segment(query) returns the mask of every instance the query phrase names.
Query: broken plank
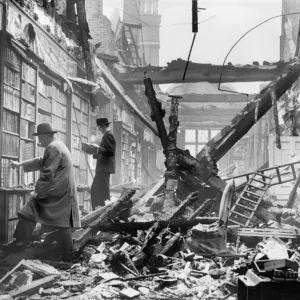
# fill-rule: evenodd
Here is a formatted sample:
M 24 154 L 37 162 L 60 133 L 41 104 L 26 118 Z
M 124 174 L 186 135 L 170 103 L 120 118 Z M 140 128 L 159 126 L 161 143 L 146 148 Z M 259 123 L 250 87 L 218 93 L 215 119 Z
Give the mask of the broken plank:
M 24 260 L 24 259 L 22 260 L 10 271 L 2 278 L 1 277 L 0 283 L 2 283 L 11 275 L 23 264 Z
M 59 271 L 57 270 L 52 266 L 46 264 L 38 260 L 24 260 L 22 265 L 26 268 L 28 269 L 32 272 L 38 274 L 43 277 L 47 276 L 54 275 L 60 276 L 61 275 Z
M 179 217 L 183 214 L 186 207 L 190 205 L 194 202 L 198 200 L 199 192 L 197 191 L 192 193 L 178 206 L 178 207 L 174 213 L 171 217 L 170 219 L 174 219 Z
M 33 281 L 31 284 L 23 286 L 17 289 L 10 291 L 9 294 L 10 295 L 14 298 L 20 297 L 23 296 L 29 296 L 34 294 L 38 292 L 40 288 L 45 288 L 49 287 L 53 284 L 58 280 L 58 277 L 56 275 L 52 275 L 41 279 Z

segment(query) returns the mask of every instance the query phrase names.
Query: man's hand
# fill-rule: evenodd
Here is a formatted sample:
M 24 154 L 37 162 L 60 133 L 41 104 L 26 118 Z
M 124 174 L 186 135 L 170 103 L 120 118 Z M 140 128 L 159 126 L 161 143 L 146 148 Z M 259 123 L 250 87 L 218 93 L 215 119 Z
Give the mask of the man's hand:
M 22 163 L 17 161 L 10 160 L 10 167 L 14 169 L 17 168 L 21 167 L 22 165 Z
M 91 148 L 96 149 L 100 148 L 100 146 L 94 143 L 91 143 L 90 146 Z
M 38 194 L 34 191 L 32 191 L 31 193 L 30 191 L 30 196 L 34 199 L 37 195 Z

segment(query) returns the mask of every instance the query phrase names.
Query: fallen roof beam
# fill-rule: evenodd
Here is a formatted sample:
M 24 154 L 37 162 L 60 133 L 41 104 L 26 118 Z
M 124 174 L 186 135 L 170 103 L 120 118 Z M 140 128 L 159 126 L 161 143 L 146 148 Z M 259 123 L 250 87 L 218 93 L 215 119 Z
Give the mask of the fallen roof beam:
M 145 71 L 150 78 L 151 77 L 153 84 L 182 83 L 183 70 L 181 69 L 176 70 L 172 69 L 168 70 L 156 70 L 147 72 L 145 68 L 141 68 L 134 71 L 128 71 L 125 73 L 116 73 L 114 74 L 118 81 L 124 84 L 126 83 L 131 84 L 142 84 L 144 76 Z M 275 79 L 280 73 L 279 68 L 269 69 L 265 69 L 245 67 L 236 67 L 226 68 L 226 66 L 222 78 L 222 83 L 235 82 L 248 82 L 271 81 Z M 188 70 L 185 79 L 185 83 L 194 82 L 200 82 L 219 83 L 222 66 L 211 66 L 200 67 L 196 70 Z
M 179 94 L 179 96 L 182 96 L 182 99 L 178 102 L 183 103 L 200 103 L 204 102 L 211 103 L 224 103 L 222 102 L 229 103 L 236 102 L 240 103 L 244 103 L 249 101 L 253 99 L 256 95 L 257 94 L 250 94 L 247 96 L 243 94 L 233 94 L 235 93 L 229 94 L 185 94 Z M 169 103 L 172 100 L 168 100 Z M 158 93 L 158 97 L 159 99 L 159 95 Z

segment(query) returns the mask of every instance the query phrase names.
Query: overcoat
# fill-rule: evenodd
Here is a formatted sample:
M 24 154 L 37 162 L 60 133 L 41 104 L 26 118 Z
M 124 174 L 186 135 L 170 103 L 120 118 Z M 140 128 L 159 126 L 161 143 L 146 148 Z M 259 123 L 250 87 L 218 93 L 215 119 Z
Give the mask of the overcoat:
M 69 150 L 64 143 L 57 138 L 55 138 L 45 149 L 44 156 L 23 162 L 23 168 L 25 172 L 40 171 L 40 176 L 35 185 L 35 191 L 37 196 L 27 202 L 20 210 L 19 214 L 32 220 L 48 226 L 67 228 L 68 227 L 80 227 L 80 220 L 76 186 L 74 176 L 72 159 Z
M 97 160 L 96 169 L 96 173 L 100 172 L 101 173 L 115 173 L 115 154 L 116 144 L 114 136 L 111 132 L 112 131 L 107 131 L 103 136 L 101 142 L 100 141 L 100 146 L 97 152 L 98 153 L 93 156 Z

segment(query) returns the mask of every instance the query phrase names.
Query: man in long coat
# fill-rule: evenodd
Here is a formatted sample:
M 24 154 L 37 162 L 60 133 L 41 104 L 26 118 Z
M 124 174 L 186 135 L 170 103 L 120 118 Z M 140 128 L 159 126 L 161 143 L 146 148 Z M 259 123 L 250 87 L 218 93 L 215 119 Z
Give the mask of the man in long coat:
M 53 131 L 51 123 L 43 123 L 38 125 L 37 131 L 34 135 L 38 136 L 39 142 L 45 149 L 44 156 L 21 162 L 10 161 L 13 168 L 22 166 L 25 172 L 40 171 L 40 176 L 36 183 L 35 190 L 33 194 L 33 198 L 24 205 L 18 213 L 19 220 L 14 235 L 15 240 L 14 245 L 18 250 L 23 247 L 31 241 L 33 231 L 37 222 L 52 228 L 58 229 L 57 240 L 60 249 L 61 259 L 69 262 L 72 258 L 72 246 L 71 227 L 80 228 L 79 210 L 76 187 L 73 171 L 73 165 L 70 152 L 64 143 L 53 135 L 58 131 Z M 7 252 L 11 251 L 8 244 Z
M 97 160 L 95 177 L 92 184 L 91 189 L 91 199 L 93 210 L 98 206 L 105 206 L 105 200 L 110 200 L 110 190 L 109 186 L 110 182 L 110 175 L 115 173 L 115 156 L 116 142 L 114 136 L 111 131 L 109 125 L 110 123 L 107 118 L 99 118 L 96 120 L 98 128 L 103 135 L 100 145 L 92 144 L 95 148 L 96 153 L 93 157 Z

